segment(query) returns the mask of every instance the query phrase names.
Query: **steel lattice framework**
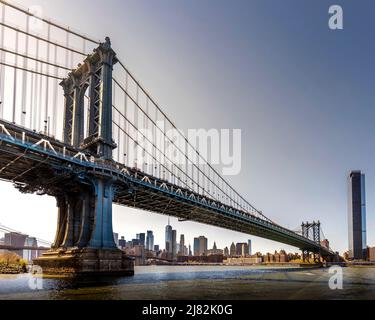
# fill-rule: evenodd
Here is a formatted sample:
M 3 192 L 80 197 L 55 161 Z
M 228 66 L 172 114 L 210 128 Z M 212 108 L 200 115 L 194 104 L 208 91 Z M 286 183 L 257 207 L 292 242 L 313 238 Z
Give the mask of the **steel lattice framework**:
M 125 66 L 112 50 L 109 39 L 102 43 L 62 25 L 37 16 L 29 11 L 7 1 L 0 0 L 0 178 L 14 183 L 22 192 L 39 192 L 59 197 L 57 186 L 64 185 L 74 191 L 78 184 L 87 184 L 90 177 L 98 173 L 114 180 L 114 203 L 234 230 L 289 244 L 308 251 L 331 255 L 331 251 L 322 247 L 318 241 L 279 226 L 254 207 L 227 182 L 173 123 Z M 175 144 L 169 133 L 174 129 L 181 136 L 182 144 Z M 106 116 L 102 109 L 109 101 L 112 108 Z M 171 158 L 170 153 L 177 154 L 182 161 L 176 162 Z M 112 65 L 117 63 L 117 67 L 112 71 Z M 110 71 L 110 81 L 105 83 Z M 65 37 L 65 43 L 60 42 Z

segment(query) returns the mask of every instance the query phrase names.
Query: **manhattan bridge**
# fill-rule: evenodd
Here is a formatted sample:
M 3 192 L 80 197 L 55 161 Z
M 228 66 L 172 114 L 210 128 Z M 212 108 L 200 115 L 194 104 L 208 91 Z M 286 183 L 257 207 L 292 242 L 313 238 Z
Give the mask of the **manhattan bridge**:
M 57 199 L 58 219 L 56 237 L 51 249 L 35 262 L 46 272 L 87 273 L 93 272 L 132 274 L 132 262 L 115 245 L 112 228 L 112 203 L 124 206 L 175 217 L 183 221 L 194 221 L 257 236 L 301 248 L 305 260 L 312 253 L 315 259 L 329 260 L 335 255 L 332 250 L 321 245 L 320 223 L 303 223 L 301 232 L 296 232 L 278 225 L 254 207 L 220 175 L 178 129 L 182 143 L 176 143 L 167 132 L 177 128 L 131 73 L 114 51 L 109 38 L 101 42 L 40 16 L 8 1 L 0 1 L 0 179 L 10 182 L 21 192 L 52 196 Z

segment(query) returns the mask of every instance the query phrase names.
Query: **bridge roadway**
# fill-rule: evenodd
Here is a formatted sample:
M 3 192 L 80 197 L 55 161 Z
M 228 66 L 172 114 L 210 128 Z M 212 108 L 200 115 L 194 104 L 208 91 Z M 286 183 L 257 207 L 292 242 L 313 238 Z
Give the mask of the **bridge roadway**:
M 90 175 L 100 174 L 114 180 L 117 191 L 113 202 L 118 205 L 136 208 L 169 216 L 174 216 L 182 220 L 190 220 L 272 240 L 326 256 L 332 256 L 333 252 L 317 243 L 279 225 L 262 219 L 242 210 L 234 208 L 173 184 L 145 174 L 137 169 L 127 167 L 113 161 L 90 158 L 82 151 L 46 135 L 34 132 L 0 119 L 0 179 L 14 183 L 21 192 L 54 195 L 54 186 L 63 185 L 67 188 L 76 188 L 77 182 L 84 183 Z

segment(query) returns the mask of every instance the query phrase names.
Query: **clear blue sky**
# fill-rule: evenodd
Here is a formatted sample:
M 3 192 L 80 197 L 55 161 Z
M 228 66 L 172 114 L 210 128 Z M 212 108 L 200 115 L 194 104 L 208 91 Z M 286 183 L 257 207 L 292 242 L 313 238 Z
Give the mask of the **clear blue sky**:
M 118 54 L 180 128 L 241 128 L 243 136 L 243 163 L 240 175 L 229 178 L 230 182 L 251 202 L 268 216 L 282 225 L 295 230 L 303 221 L 320 219 L 333 248 L 342 252 L 347 249 L 347 174 L 354 169 L 363 170 L 367 178 L 367 217 L 368 243 L 375 246 L 375 235 L 370 231 L 375 229 L 375 153 L 374 148 L 375 92 L 374 88 L 375 56 L 374 26 L 375 1 L 251 0 L 242 1 L 200 0 L 115 0 L 99 1 L 79 0 L 27 0 L 18 2 L 26 6 L 41 4 L 46 15 L 100 39 L 109 35 Z M 55 231 L 56 210 L 52 199 L 24 202 L 34 203 L 36 219 L 48 222 L 48 228 L 39 229 L 21 209 L 11 204 L 12 197 L 24 199 L 9 186 L 1 184 L 3 208 L 12 208 L 11 213 L 1 210 L 0 222 L 18 229 L 31 229 L 43 237 L 50 237 Z M 156 243 L 163 245 L 164 229 L 167 218 L 115 207 L 114 229 L 128 239 L 151 228 L 156 232 Z M 186 234 L 187 242 L 192 243 L 193 237 L 203 234 L 209 238 L 209 247 L 216 240 L 219 248 L 236 241 L 247 241 L 248 236 L 233 232 L 191 223 L 179 223 L 172 219 L 174 228 Z M 328 28 L 328 7 L 333 4 L 341 4 L 344 10 L 344 31 L 333 31 Z M 269 251 L 289 247 L 260 239 L 252 237 L 255 250 Z

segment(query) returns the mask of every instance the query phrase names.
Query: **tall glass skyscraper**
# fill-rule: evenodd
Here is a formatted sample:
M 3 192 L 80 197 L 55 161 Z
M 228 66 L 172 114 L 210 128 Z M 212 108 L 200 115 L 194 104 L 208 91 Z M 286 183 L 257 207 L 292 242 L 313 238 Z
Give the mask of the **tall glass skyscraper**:
M 349 174 L 348 189 L 348 215 L 349 237 L 349 258 L 352 259 L 359 260 L 366 259 L 367 244 L 366 235 L 366 208 L 365 185 L 365 175 L 360 172 L 362 171 L 354 171 Z
M 168 225 L 166 226 L 165 233 L 165 249 L 167 253 L 172 253 L 172 241 L 173 243 L 172 234 L 172 226 L 171 228 L 170 224 L 168 219 Z
M 145 240 L 146 236 L 145 233 L 139 233 L 141 234 L 137 234 L 136 237 L 139 241 L 139 245 L 145 246 Z
M 151 251 L 154 250 L 154 238 L 153 231 L 147 231 L 146 242 L 146 249 Z
M 177 232 L 176 230 L 172 230 L 172 258 L 175 259 L 176 259 L 177 255 Z

